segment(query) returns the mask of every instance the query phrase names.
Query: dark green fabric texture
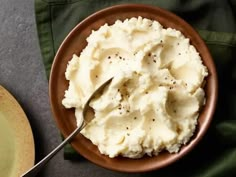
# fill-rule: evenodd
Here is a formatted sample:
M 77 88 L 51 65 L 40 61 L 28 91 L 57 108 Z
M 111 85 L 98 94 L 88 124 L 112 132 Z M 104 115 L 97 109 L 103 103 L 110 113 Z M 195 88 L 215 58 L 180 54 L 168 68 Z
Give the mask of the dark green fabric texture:
M 184 0 L 132 0 L 128 1 L 122 0 L 35 0 L 35 9 L 38 34 L 43 60 L 48 77 L 49 76 L 51 65 L 56 52 L 62 41 L 72 28 L 89 15 L 98 10 L 115 4 L 128 3 L 142 3 L 160 7 L 171 11 L 183 18 L 197 30 L 208 46 L 215 62 L 219 79 L 219 96 L 216 111 L 209 129 L 203 139 L 195 149 L 182 159 L 170 166 L 154 172 L 145 174 L 150 176 L 154 174 L 163 177 L 183 176 L 184 177 L 232 177 L 236 176 L 236 18 L 236 0 L 194 0 L 190 1 Z M 68 144 L 64 150 L 65 159 L 76 159 L 80 157 Z

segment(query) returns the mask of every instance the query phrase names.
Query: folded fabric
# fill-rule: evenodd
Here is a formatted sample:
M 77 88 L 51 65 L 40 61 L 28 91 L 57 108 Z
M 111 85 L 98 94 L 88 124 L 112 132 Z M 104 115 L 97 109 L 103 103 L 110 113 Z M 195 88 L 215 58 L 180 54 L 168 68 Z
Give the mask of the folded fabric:
M 236 12 L 236 0 L 220 1 L 222 0 L 193 0 L 190 2 L 187 0 L 131 0 L 124 0 L 35 0 L 35 10 L 39 41 L 47 74 L 49 76 L 52 61 L 57 50 L 63 40 L 70 31 L 81 21 L 89 15 L 98 10 L 112 5 L 126 3 L 140 3 L 158 6 L 171 11 L 175 13 L 184 19 L 197 29 L 201 29 L 211 31 L 219 31 L 232 33 L 236 32 L 235 14 Z
M 164 177 L 175 176 L 198 177 L 205 177 L 236 176 L 236 85 L 236 32 L 236 25 L 235 20 L 236 4 L 236 0 L 223 1 L 201 0 L 186 1 L 182 0 L 177 0 L 173 1 L 169 0 L 164 1 L 160 0 L 132 0 L 128 1 L 120 0 L 50 0 L 35 0 L 35 10 L 39 41 L 47 75 L 49 76 L 51 65 L 55 54 L 62 41 L 72 28 L 74 27 L 82 20 L 92 13 L 105 7 L 116 4 L 127 3 L 143 3 L 158 6 L 170 10 L 183 18 L 193 26 L 204 40 L 209 48 L 215 62 L 219 79 L 219 95 L 217 107 L 212 123 L 206 135 L 196 148 L 178 162 L 166 168 L 153 172 Z M 64 150 L 65 159 L 75 159 L 80 156 L 72 149 L 70 145 L 67 145 Z M 188 163 L 188 168 L 185 167 Z

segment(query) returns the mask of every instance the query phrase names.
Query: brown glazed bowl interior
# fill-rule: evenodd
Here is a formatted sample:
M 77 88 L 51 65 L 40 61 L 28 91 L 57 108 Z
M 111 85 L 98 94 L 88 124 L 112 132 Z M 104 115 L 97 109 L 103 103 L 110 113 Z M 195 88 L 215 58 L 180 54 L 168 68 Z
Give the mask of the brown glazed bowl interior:
M 127 172 L 142 172 L 159 169 L 176 161 L 182 157 L 194 147 L 204 135 L 211 121 L 215 108 L 217 93 L 217 77 L 215 67 L 211 56 L 204 42 L 193 28 L 183 20 L 170 12 L 157 7 L 139 4 L 124 4 L 122 5 L 113 6 L 97 12 L 93 14 L 80 23 L 70 32 L 61 45 L 55 57 L 51 71 L 49 87 L 50 100 L 52 109 L 56 123 L 64 137 L 67 137 L 76 127 L 76 122 L 74 114 L 74 109 L 65 109 L 61 103 L 64 96 L 64 92 L 68 87 L 68 82 L 65 78 L 65 73 L 68 61 L 71 60 L 73 54 L 79 55 L 82 50 L 86 45 L 86 39 L 90 34 L 92 30 L 96 30 L 105 23 L 112 24 L 118 19 L 123 20 L 128 18 L 141 16 L 147 18 L 159 21 L 165 28 L 170 27 L 181 31 L 186 37 L 190 38 L 191 44 L 195 46 L 202 58 L 203 62 L 207 67 L 209 72 L 209 75 L 206 80 L 205 90 L 206 92 L 206 104 L 203 108 L 200 115 L 198 127 L 194 136 L 188 144 L 182 147 L 179 153 L 173 154 L 162 152 L 157 156 L 151 157 L 146 156 L 140 159 L 132 159 L 120 157 L 114 158 L 110 158 L 107 156 L 100 153 L 95 145 L 93 145 L 90 141 L 79 134 L 73 140 L 72 145 L 77 152 L 92 162 L 100 166 L 113 170 Z

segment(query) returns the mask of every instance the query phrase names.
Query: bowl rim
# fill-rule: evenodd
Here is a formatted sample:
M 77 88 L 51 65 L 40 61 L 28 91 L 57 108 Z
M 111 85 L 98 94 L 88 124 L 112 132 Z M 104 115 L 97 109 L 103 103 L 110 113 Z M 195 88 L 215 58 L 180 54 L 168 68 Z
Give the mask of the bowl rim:
M 211 81 L 212 89 L 210 94 L 211 98 L 209 105 L 209 109 L 206 114 L 207 119 L 202 126 L 200 133 L 198 132 L 197 138 L 194 139 L 194 142 L 190 142 L 184 150 L 180 150 L 181 153 L 177 153 L 177 155 L 172 155 L 173 158 L 171 158 L 163 163 L 157 165 L 145 166 L 142 168 L 123 169 L 119 167 L 110 165 L 109 163 L 101 163 L 96 160 L 98 159 L 93 159 L 88 155 L 81 153 L 81 150 L 77 147 L 75 142 L 71 143 L 74 149 L 87 159 L 92 162 L 98 165 L 108 169 L 123 172 L 143 172 L 155 170 L 162 168 L 175 162 L 184 156 L 192 150 L 199 142 L 202 139 L 210 125 L 215 111 L 217 101 L 218 89 L 218 82 L 216 68 L 210 53 L 206 45 L 199 35 L 192 26 L 191 26 L 184 20 L 170 11 L 160 8 L 160 7 L 143 4 L 135 4 L 129 3 L 127 4 L 121 4 L 108 7 L 100 10 L 90 15 L 75 26 L 66 37 L 61 44 L 54 58 L 51 68 L 49 80 L 49 92 L 50 104 L 53 115 L 53 118 L 63 136 L 63 137 L 67 137 L 70 133 L 65 130 L 61 124 L 60 120 L 58 117 L 57 109 L 54 104 L 53 89 L 53 83 L 55 76 L 54 72 L 63 49 L 70 39 L 73 34 L 82 26 L 93 21 L 94 19 L 98 18 L 102 15 L 107 14 L 111 12 L 115 9 L 116 10 L 132 9 L 139 8 L 137 9 L 145 8 L 148 12 L 148 10 L 153 11 L 158 11 L 168 17 L 177 20 L 177 22 L 181 23 L 186 30 L 190 30 L 193 36 L 197 39 L 199 43 L 204 49 L 208 59 L 211 66 L 211 77 L 212 77 Z

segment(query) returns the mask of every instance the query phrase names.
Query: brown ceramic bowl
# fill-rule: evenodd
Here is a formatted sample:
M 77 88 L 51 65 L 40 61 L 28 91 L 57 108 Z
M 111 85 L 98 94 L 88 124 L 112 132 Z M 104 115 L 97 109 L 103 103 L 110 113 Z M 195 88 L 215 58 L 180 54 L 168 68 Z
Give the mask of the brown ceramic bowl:
M 211 56 L 204 42 L 193 28 L 183 20 L 172 13 L 160 8 L 146 5 L 128 4 L 122 4 L 104 9 L 93 14 L 80 23 L 70 32 L 61 45 L 55 57 L 50 76 L 49 90 L 51 105 L 55 120 L 63 136 L 66 137 L 76 128 L 76 122 L 74 114 L 74 109 L 65 109 L 61 103 L 64 96 L 64 91 L 68 88 L 68 83 L 65 78 L 65 73 L 68 61 L 71 60 L 73 53 L 79 55 L 82 50 L 86 45 L 86 39 L 90 34 L 92 30 L 96 30 L 105 23 L 112 24 L 118 19 L 123 20 L 127 18 L 136 17 L 140 16 L 159 21 L 164 27 L 170 27 L 181 31 L 186 37 L 190 38 L 191 44 L 196 47 L 209 71 L 209 75 L 206 80 L 206 84 L 205 88 L 206 94 L 206 104 L 200 114 L 198 127 L 195 135 L 188 144 L 182 147 L 179 153 L 173 154 L 165 152 L 160 153 L 158 156 L 150 157 L 146 156 L 140 159 L 130 159 L 121 157 L 113 158 L 101 154 L 98 150 L 96 146 L 91 143 L 91 141 L 85 138 L 80 134 L 75 137 L 72 144 L 75 150 L 87 159 L 96 164 L 109 169 L 118 171 L 129 172 L 141 172 L 159 169 L 176 161 L 193 149 L 206 132 L 207 129 L 210 123 L 215 109 L 217 94 L 217 77 L 215 67 Z

